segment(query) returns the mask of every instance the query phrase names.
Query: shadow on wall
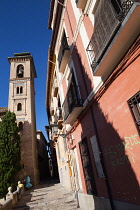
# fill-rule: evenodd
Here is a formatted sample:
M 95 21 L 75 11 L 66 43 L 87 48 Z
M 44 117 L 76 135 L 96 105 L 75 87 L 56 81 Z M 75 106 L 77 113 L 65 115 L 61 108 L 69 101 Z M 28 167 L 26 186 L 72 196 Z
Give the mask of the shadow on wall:
M 89 101 L 87 108 L 83 111 L 78 120 L 82 127 L 81 142 L 81 154 L 81 159 L 83 163 L 83 171 L 85 176 L 85 180 L 90 179 L 87 181 L 85 181 L 87 190 L 90 194 L 96 195 L 100 197 L 110 198 L 112 205 L 113 210 L 114 200 L 118 201 L 131 204 L 140 205 L 140 192 L 139 183 L 137 179 L 137 175 L 133 169 L 135 166 L 135 171 L 139 166 L 138 159 L 135 152 L 140 146 L 140 140 L 137 131 L 130 136 L 122 138 L 119 134 L 119 131 L 117 131 L 113 124 L 109 119 L 109 112 L 106 111 L 108 107 L 104 107 L 104 112 L 100 106 L 101 102 L 100 99 L 104 100 L 108 100 L 105 96 L 108 89 L 113 92 L 113 88 L 111 82 L 104 90 L 103 95 L 99 97 L 99 99 L 93 99 L 93 102 Z M 91 80 L 88 76 L 85 71 L 85 67 L 81 64 L 81 58 L 75 46 L 75 48 L 73 59 L 75 67 L 82 73 L 79 73 L 80 77 L 77 76 L 79 86 L 84 87 L 85 91 L 81 91 L 82 98 L 85 99 L 89 95 L 92 90 Z M 101 159 L 101 165 L 102 165 L 105 177 L 99 177 L 98 161 L 96 159 L 96 154 L 93 154 L 92 146 L 94 147 L 96 143 L 95 142 L 93 136 L 95 136 L 97 141 L 98 148 L 100 153 L 97 159 Z M 84 164 L 86 160 L 90 161 L 91 158 L 91 163 L 92 169 L 90 168 L 90 164 L 85 167 Z M 95 209 L 98 209 L 100 204 L 95 200 Z M 103 189 L 100 183 L 105 183 L 107 187 Z M 125 125 L 123 125 L 126 132 L 127 120 Z M 89 155 L 84 157 L 84 151 L 86 155 L 89 151 Z M 110 107 L 112 106 L 112 102 L 110 100 Z M 114 116 L 118 119 L 117 115 Z M 119 76 L 115 79 L 117 80 Z M 118 127 L 120 126 L 118 122 Z M 117 97 L 116 100 L 117 103 Z
M 24 180 L 26 176 L 29 176 L 31 179 L 31 183 L 34 184 L 34 181 L 35 179 L 38 180 L 37 170 L 36 171 L 36 175 L 34 169 L 34 165 L 32 164 L 35 164 L 36 170 L 38 167 L 37 154 L 37 152 L 35 157 L 35 153 L 33 152 L 33 148 L 35 148 L 37 146 L 37 140 L 35 135 L 34 138 L 36 141 L 33 141 L 32 136 L 32 124 L 27 121 L 22 121 L 23 125 L 21 126 L 20 133 L 20 141 L 21 159 L 21 165 L 22 169 L 21 170 L 18 174 L 17 177 L 18 181 Z M 34 146 L 33 147 L 33 142 L 34 142 Z
M 44 180 L 48 177 L 50 177 L 49 164 L 49 160 L 48 153 L 46 148 L 47 144 L 46 145 L 42 138 L 39 139 L 37 139 L 37 143 L 38 157 L 38 164 L 40 176 L 40 181 L 43 180 Z
M 22 180 L 24 180 L 26 176 L 30 176 L 31 180 L 31 183 L 34 184 L 34 179 L 38 181 L 44 180 L 48 177 L 50 177 L 49 166 L 49 160 L 48 153 L 46 147 L 46 145 L 43 138 L 37 139 L 37 137 L 35 133 L 34 140 L 32 138 L 32 126 L 28 121 L 24 121 L 23 125 L 21 127 L 20 134 L 21 144 L 20 142 L 21 154 L 21 164 L 22 168 L 18 175 L 17 176 L 17 181 Z M 35 164 L 37 170 L 34 170 L 34 165 L 32 164 Z M 35 152 L 33 152 L 33 147 L 35 150 Z M 35 148 L 36 146 L 37 150 Z M 34 147 L 33 145 L 34 142 Z M 36 159 L 35 161 L 33 160 Z

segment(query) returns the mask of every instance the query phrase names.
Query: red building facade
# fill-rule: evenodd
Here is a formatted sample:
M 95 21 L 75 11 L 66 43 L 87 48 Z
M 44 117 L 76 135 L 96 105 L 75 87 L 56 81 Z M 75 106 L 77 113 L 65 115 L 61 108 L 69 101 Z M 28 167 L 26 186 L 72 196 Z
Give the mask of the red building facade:
M 139 68 L 140 60 L 139 56 L 140 52 L 140 5 L 138 1 L 120 0 L 109 1 L 102 0 L 90 1 L 74 1 L 70 0 L 64 1 L 52 1 L 51 5 L 49 21 L 49 28 L 52 29 L 52 39 L 50 45 L 48 61 L 47 89 L 46 104 L 48 112 L 52 140 L 55 142 L 56 146 L 60 172 L 59 172 L 63 185 L 73 190 L 77 196 L 78 202 L 82 209 L 140 209 L 140 204 L 139 198 L 140 194 L 139 185 L 140 180 L 139 159 L 140 140 L 139 136 L 140 130 L 140 73 Z M 65 142 L 67 148 L 64 153 L 62 146 L 62 137 Z M 51 130 L 53 123 L 59 127 L 56 131 Z M 68 184 L 62 179 L 67 175 Z M 62 159 L 58 153 L 63 153 Z M 69 175 L 65 170 L 69 169 Z M 56 112 L 58 107 L 60 112 Z M 61 129 L 59 126 L 61 121 Z

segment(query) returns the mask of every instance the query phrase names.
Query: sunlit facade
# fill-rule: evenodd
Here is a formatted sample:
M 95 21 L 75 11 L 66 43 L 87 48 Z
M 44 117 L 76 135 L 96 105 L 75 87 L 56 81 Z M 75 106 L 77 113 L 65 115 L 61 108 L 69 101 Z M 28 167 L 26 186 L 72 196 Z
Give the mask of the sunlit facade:
M 75 193 L 77 200 L 81 209 L 119 209 L 129 209 L 133 208 L 138 209 L 140 205 L 139 199 L 140 195 L 139 185 L 140 183 L 139 158 L 140 140 L 139 136 L 140 128 L 140 74 L 139 70 L 140 60 L 139 56 L 140 52 L 140 5 L 139 1 L 121 0 L 79 0 L 75 1 L 71 0 L 52 0 L 50 6 L 50 12 L 48 28 L 52 30 L 52 38 L 50 44 L 48 60 L 48 67 L 46 85 L 46 106 L 49 119 L 49 137 L 56 149 L 59 176 L 61 184 Z

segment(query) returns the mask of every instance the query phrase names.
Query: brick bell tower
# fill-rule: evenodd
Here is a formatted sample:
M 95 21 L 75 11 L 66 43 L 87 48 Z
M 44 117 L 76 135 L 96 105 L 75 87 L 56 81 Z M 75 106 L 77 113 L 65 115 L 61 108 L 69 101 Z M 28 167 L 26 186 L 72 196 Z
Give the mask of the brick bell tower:
M 39 180 L 38 162 L 37 151 L 36 127 L 35 106 L 35 101 L 34 78 L 37 77 L 33 59 L 32 55 L 28 52 L 27 53 L 23 52 L 25 53 L 14 53 L 14 57 L 9 57 L 8 60 L 10 64 L 10 68 L 9 91 L 9 96 L 8 109 L 16 114 L 17 123 L 19 127 L 20 131 L 20 136 L 21 144 L 20 142 L 21 152 L 21 162 L 22 168 L 19 174 L 19 178 L 22 179 L 26 177 L 26 176 L 30 176 L 31 180 L 31 183 L 35 185 L 38 184 Z

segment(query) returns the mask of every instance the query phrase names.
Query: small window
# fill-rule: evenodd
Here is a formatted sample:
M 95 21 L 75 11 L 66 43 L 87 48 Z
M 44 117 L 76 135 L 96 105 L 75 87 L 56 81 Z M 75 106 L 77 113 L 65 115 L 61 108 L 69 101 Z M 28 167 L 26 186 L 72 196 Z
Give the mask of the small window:
M 18 127 L 19 125 L 19 129 L 20 131 L 23 130 L 23 123 L 21 122 L 19 122 Z
M 24 93 L 23 92 L 23 87 L 21 85 L 20 90 L 20 94 Z
M 17 91 L 16 89 L 17 94 L 22 94 L 23 92 L 23 87 L 21 86 L 22 87 L 17 87 Z
M 16 91 L 18 95 L 19 93 L 19 87 L 17 87 L 17 91 Z
M 134 95 L 131 99 L 128 100 L 128 104 L 130 108 L 134 121 L 139 132 L 140 130 L 140 90 L 138 93 Z
M 23 104 L 19 103 L 17 105 L 17 111 L 21 111 L 22 109 L 22 105 Z

